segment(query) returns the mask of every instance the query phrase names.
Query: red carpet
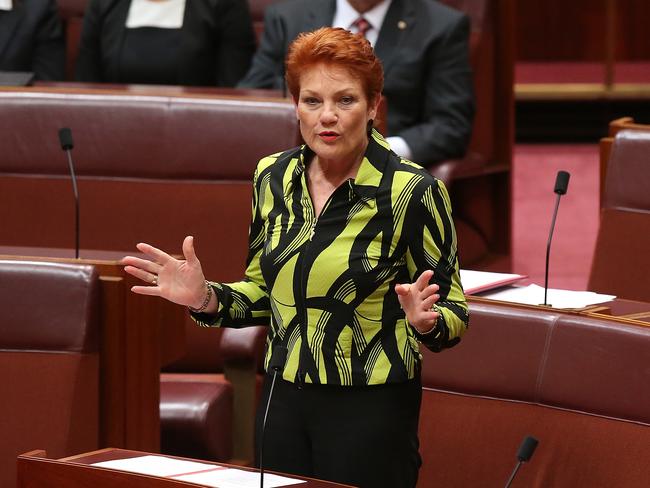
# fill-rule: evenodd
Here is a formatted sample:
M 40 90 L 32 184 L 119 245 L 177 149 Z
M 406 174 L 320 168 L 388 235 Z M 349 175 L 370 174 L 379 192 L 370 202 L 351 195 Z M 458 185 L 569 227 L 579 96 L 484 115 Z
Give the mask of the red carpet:
M 515 146 L 513 168 L 513 272 L 528 275 L 533 283 L 543 286 L 546 247 L 556 196 L 553 192 L 557 170 L 567 170 L 571 175 L 568 191 L 561 199 L 550 255 L 549 287 L 580 290 L 586 289 L 598 226 L 599 202 L 598 145 L 519 144 Z

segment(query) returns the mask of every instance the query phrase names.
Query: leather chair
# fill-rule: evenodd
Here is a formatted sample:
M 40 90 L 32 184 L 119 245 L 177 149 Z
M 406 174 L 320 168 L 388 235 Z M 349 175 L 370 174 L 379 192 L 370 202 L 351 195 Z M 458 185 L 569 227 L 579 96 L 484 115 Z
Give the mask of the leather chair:
M 253 22 L 253 26 L 258 44 L 260 40 L 263 32 L 264 24 L 264 19 L 265 11 L 266 7 L 274 3 L 278 3 L 278 0 L 248 0 L 251 17 Z
M 645 486 L 650 475 L 650 466 L 646 461 L 650 439 L 650 372 L 648 368 L 648 352 L 650 345 L 650 328 L 634 324 L 540 307 L 521 306 L 478 299 L 470 301 L 471 325 L 459 346 L 437 354 L 423 349 L 423 396 L 419 426 L 420 450 L 423 460 L 418 487 L 448 486 L 453 487 L 504 486 L 515 464 L 517 448 L 525 436 L 532 435 L 541 442 L 530 465 L 520 470 L 512 486 L 541 487 L 614 486 L 625 488 Z
M 186 356 L 164 368 L 161 378 L 161 449 L 163 453 L 240 464 L 251 464 L 254 457 L 253 448 L 255 409 L 258 403 L 263 375 L 263 357 L 266 334 L 266 327 L 250 327 L 242 329 L 207 329 L 194 326 L 186 328 Z
M 82 31 L 83 17 L 88 0 L 57 0 L 58 11 L 64 26 L 66 47 L 66 80 L 74 80 L 75 76 L 75 72 L 76 60 L 78 56 L 78 49 Z
M 16 482 L 16 456 L 39 447 L 55 456 L 63 457 L 98 448 L 99 428 L 99 357 L 98 348 L 99 326 L 99 284 L 97 271 L 92 266 L 20 261 L 0 261 L 0 281 L 2 288 L 0 295 L 0 443 L 0 487 L 13 488 Z
M 19 212 L 0 206 L 0 244 L 9 246 L 68 247 L 73 243 L 73 202 L 65 155 L 58 146 L 57 129 L 71 126 L 75 141 L 74 155 L 80 196 L 81 248 L 129 252 L 141 240 L 179 254 L 180 245 L 185 235 L 193 235 L 207 277 L 226 282 L 241 279 L 246 259 L 253 170 L 259 158 L 300 143 L 293 104 L 286 100 L 201 94 L 165 94 L 154 92 L 66 87 L 37 89 L 26 92 L 15 90 L 0 91 L 0 148 L 0 195 L 21 208 Z M 188 418 L 203 420 L 205 431 L 215 433 L 214 441 L 204 440 L 204 457 L 223 460 L 233 457 L 246 463 L 252 459 L 252 421 L 254 405 L 242 406 L 242 401 L 253 401 L 259 368 L 249 365 L 259 363 L 263 347 L 252 347 L 232 355 L 232 377 L 237 377 L 237 385 L 214 380 L 206 397 L 206 385 L 195 377 L 196 397 L 185 378 L 163 377 L 161 404 L 163 449 L 183 455 L 183 434 L 178 435 L 178 424 L 188 425 Z M 243 340 L 262 345 L 266 336 L 263 328 L 222 332 L 217 329 L 200 330 L 188 317 L 185 324 L 188 341 L 186 357 L 166 373 L 191 374 L 226 374 L 217 363 L 196 370 L 197 357 L 218 356 L 223 337 L 241 336 Z M 213 423 L 212 417 L 228 418 L 220 408 L 232 409 L 233 431 Z M 36 141 L 32 139 L 35 129 L 44 136 Z M 200 418 L 197 408 L 204 409 Z
M 601 208 L 600 222 L 588 285 L 589 289 L 598 292 L 616 295 L 621 298 L 650 302 L 650 279 L 647 274 L 650 267 L 650 257 L 648 253 L 650 246 L 650 190 L 650 131 L 625 129 L 616 134 L 607 166 L 605 187 Z
M 600 180 L 600 200 L 602 204 L 604 196 L 604 191 L 607 171 L 607 167 L 616 134 L 622 130 L 646 131 L 650 133 L 650 124 L 644 124 L 638 123 L 631 117 L 626 116 L 614 120 L 609 123 L 608 132 L 608 136 L 600 139 L 599 146 Z

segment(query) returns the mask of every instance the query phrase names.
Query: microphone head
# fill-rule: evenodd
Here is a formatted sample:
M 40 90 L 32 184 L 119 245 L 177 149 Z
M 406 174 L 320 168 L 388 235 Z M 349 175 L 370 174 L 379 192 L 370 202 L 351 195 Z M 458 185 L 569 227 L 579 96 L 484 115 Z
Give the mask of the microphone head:
M 69 150 L 74 147 L 71 130 L 70 128 L 60 128 L 59 131 L 59 138 L 60 144 L 63 150 Z
M 538 444 L 538 440 L 531 436 L 527 436 L 523 441 L 518 450 L 517 457 L 521 462 L 526 462 L 530 460 Z
M 269 369 L 273 371 L 279 372 L 283 370 L 286 363 L 287 356 L 288 352 L 287 348 L 281 345 L 276 345 L 274 349 L 269 365 Z
M 563 195 L 566 194 L 570 177 L 569 173 L 565 171 L 558 171 L 555 184 L 554 192 L 559 195 Z

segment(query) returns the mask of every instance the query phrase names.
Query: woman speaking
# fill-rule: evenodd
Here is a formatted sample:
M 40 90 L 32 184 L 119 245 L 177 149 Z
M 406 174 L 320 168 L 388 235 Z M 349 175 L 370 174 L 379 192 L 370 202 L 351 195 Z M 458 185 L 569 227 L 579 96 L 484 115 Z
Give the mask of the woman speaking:
M 340 28 L 323 28 L 296 38 L 287 56 L 286 82 L 293 97 L 304 145 L 260 160 L 254 176 L 253 209 L 246 274 L 242 282 L 227 283 L 206 282 L 190 236 L 183 241 L 183 261 L 145 243 L 136 246 L 152 260 L 125 257 L 126 271 L 149 284 L 132 288 L 135 293 L 158 296 L 189 307 L 198 325 L 234 327 L 257 324 L 269 324 L 266 358 L 267 366 L 275 348 L 287 347 L 287 363 L 274 393 L 265 435 L 264 464 L 268 469 L 354 485 L 363 488 L 414 488 L 421 462 L 418 450 L 418 421 L 421 398 L 419 343 L 437 351 L 456 344 L 468 325 L 468 312 L 460 280 L 455 233 L 448 194 L 443 184 L 419 166 L 396 155 L 372 125 L 377 113 L 383 82 L 382 66 L 365 39 Z M 270 383 L 268 374 L 263 396 L 267 397 Z

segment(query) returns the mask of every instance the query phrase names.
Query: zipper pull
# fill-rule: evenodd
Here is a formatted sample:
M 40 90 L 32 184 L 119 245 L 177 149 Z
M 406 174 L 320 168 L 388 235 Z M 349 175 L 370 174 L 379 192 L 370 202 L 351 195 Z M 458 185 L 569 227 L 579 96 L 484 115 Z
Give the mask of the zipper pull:
M 315 233 L 315 228 L 317 223 L 317 219 L 315 219 L 312 224 L 309 239 L 309 241 L 312 241 L 313 238 Z

